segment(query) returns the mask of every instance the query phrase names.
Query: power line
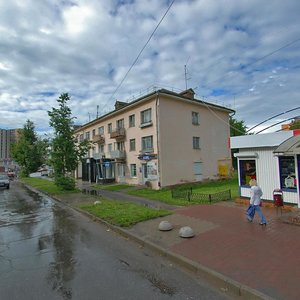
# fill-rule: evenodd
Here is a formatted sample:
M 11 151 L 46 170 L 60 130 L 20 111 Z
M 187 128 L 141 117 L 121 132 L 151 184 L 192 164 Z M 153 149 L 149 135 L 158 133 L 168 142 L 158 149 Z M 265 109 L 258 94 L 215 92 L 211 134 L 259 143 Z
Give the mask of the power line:
M 145 49 L 152 38 L 160 25 L 171 8 L 175 0 L 173 0 L 168 7 L 166 11 L 158 23 L 153 31 L 149 37 L 147 41 L 142 48 L 136 58 L 133 62 L 130 67 L 117 87 L 104 106 L 111 100 L 121 86 L 125 80 L 127 76 L 138 60 L 144 50 Z
M 246 133 L 247 133 L 260 125 L 272 119 L 287 113 L 295 110 L 300 109 L 300 107 L 296 107 L 296 108 L 291 109 L 281 113 L 275 115 L 261 122 L 247 130 Z
M 280 124 L 287 121 L 295 119 L 300 117 L 300 116 L 294 116 L 296 117 L 289 118 L 284 120 L 271 125 L 255 133 L 256 134 L 258 134 L 270 128 Z

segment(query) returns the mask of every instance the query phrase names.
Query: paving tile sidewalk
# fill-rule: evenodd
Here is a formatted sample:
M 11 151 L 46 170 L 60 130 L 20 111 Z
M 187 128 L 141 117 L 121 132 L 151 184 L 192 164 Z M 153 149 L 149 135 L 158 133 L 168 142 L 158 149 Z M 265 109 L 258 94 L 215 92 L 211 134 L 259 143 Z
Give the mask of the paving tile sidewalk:
M 281 221 L 276 214 L 276 209 L 266 208 L 263 211 L 268 221 L 268 226 L 259 226 L 259 219 L 257 215 L 253 223 L 246 221 L 245 206 L 218 204 L 216 205 L 199 205 L 176 209 L 173 215 L 162 218 L 167 219 L 175 226 L 173 232 L 161 232 L 157 230 L 160 219 L 152 220 L 137 224 L 130 230 L 136 234 L 143 236 L 151 242 L 156 243 L 169 251 L 177 254 L 208 268 L 275 299 L 299 299 L 300 291 L 300 286 L 298 282 L 300 277 L 300 226 L 286 224 Z M 194 229 L 196 236 L 190 239 L 183 239 L 177 236 L 179 227 L 188 225 Z
M 275 299 L 299 299 L 300 291 L 300 286 L 298 282 L 300 277 L 300 226 L 283 223 L 277 214 L 274 208 L 262 208 L 268 222 L 267 226 L 260 226 L 258 214 L 252 224 L 247 221 L 245 213 L 246 207 L 229 202 L 213 205 L 197 205 L 179 208 L 173 207 L 173 214 L 165 217 L 139 223 L 128 229 L 120 229 L 126 234 L 136 237 L 142 241 L 158 247 L 164 251 L 184 260 L 194 263 L 215 273 L 230 279 L 237 283 L 250 288 L 250 291 L 255 291 Z M 195 237 L 188 239 L 179 238 L 178 231 L 181 226 L 191 226 L 195 232 Z M 169 220 L 174 226 L 173 231 L 163 232 L 158 230 L 158 226 L 161 220 Z M 105 197 L 122 200 L 128 200 L 129 196 L 123 193 L 105 191 Z M 146 202 L 151 206 L 152 200 L 136 197 L 130 200 L 142 203 Z M 60 199 L 71 204 L 73 200 L 67 199 Z M 88 199 L 88 195 L 78 195 L 82 197 Z M 246 295 L 251 299 L 251 292 Z

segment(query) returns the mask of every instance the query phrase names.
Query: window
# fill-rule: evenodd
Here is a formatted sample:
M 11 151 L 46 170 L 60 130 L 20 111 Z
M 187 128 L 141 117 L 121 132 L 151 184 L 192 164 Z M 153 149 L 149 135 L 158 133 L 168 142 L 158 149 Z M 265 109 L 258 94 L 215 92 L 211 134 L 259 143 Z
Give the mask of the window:
M 239 161 L 240 175 L 240 185 L 243 186 L 249 186 L 249 183 L 251 179 L 255 179 L 256 181 L 256 164 L 255 160 L 241 160 Z
M 151 108 L 146 110 L 145 110 L 141 112 L 141 125 L 151 125 L 152 118 L 151 117 Z
M 199 113 L 197 112 L 192 112 L 192 124 L 195 125 L 199 125 Z
M 85 135 L 85 139 L 88 140 L 90 139 L 90 132 L 86 132 Z
M 108 133 L 111 133 L 112 131 L 112 123 L 109 123 L 108 126 Z
M 114 143 L 114 146 L 115 150 L 123 151 L 125 149 L 124 142 L 122 141 L 120 142 L 118 142 Z
M 92 131 L 92 137 L 96 136 L 95 135 L 96 130 L 94 128 Z
M 104 133 L 104 126 L 102 126 L 98 128 L 98 133 L 99 135 L 103 135 Z
M 286 156 L 284 157 L 279 157 L 279 164 L 280 178 L 281 188 L 284 189 L 290 189 L 295 190 L 297 189 L 297 185 L 295 173 L 295 160 L 293 156 Z
M 104 154 L 104 145 L 102 144 L 103 145 L 99 145 L 99 153 Z
M 116 124 L 116 128 L 119 129 L 120 128 L 124 128 L 124 119 L 119 119 L 121 120 L 117 120 Z
M 130 115 L 129 118 L 129 127 L 135 127 L 135 115 Z
M 200 149 L 200 137 L 193 137 L 193 149 Z
M 108 144 L 108 151 L 111 152 L 112 150 L 112 144 L 110 144 L 112 143 Z
M 129 151 L 135 151 L 136 150 L 136 146 L 135 139 L 130 139 L 129 144 Z
M 145 137 L 142 137 L 142 151 L 145 152 L 153 152 L 153 136 L 149 136 Z
M 194 162 L 193 168 L 194 172 L 194 175 L 202 175 L 202 162 Z
M 136 177 L 137 175 L 136 168 L 136 164 L 130 164 L 130 176 L 132 177 Z
M 79 138 L 80 142 L 82 142 L 84 139 L 84 135 L 82 134 L 81 133 Z

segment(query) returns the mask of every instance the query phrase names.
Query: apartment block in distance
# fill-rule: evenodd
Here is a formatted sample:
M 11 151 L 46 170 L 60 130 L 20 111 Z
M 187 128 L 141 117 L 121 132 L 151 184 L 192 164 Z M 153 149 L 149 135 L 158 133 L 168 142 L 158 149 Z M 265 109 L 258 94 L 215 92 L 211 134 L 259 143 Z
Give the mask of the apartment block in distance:
M 195 99 L 193 90 L 189 89 L 180 93 L 176 93 L 165 89 L 159 89 L 129 103 L 117 101 L 114 110 L 82 126 L 75 131 L 78 141 L 87 139 L 93 142 L 93 146 L 76 171 L 76 177 L 87 181 L 104 183 L 109 182 L 125 183 L 135 185 L 146 185 L 154 189 L 189 182 L 201 181 L 205 179 L 216 179 L 231 168 L 231 159 L 229 141 L 230 134 L 229 125 L 229 115 L 235 111 L 224 107 Z
M 17 140 L 18 136 L 18 129 L 0 129 L 0 165 L 1 169 L 5 169 L 5 171 L 9 168 L 13 168 L 16 166 L 15 165 L 11 156 L 11 145 Z

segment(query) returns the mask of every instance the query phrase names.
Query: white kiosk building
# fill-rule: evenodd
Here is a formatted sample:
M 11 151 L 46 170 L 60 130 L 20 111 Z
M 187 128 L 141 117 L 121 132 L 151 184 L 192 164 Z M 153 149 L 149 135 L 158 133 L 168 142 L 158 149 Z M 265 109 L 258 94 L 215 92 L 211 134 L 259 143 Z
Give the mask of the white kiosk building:
M 250 197 L 250 191 L 249 180 L 256 179 L 263 192 L 263 199 L 268 200 L 273 200 L 274 190 L 279 189 L 282 191 L 284 203 L 294 204 L 300 207 L 300 185 L 299 181 L 300 169 L 300 130 L 292 130 L 272 133 L 231 137 L 231 148 L 237 151 L 234 155 L 237 159 L 239 187 L 241 197 Z

